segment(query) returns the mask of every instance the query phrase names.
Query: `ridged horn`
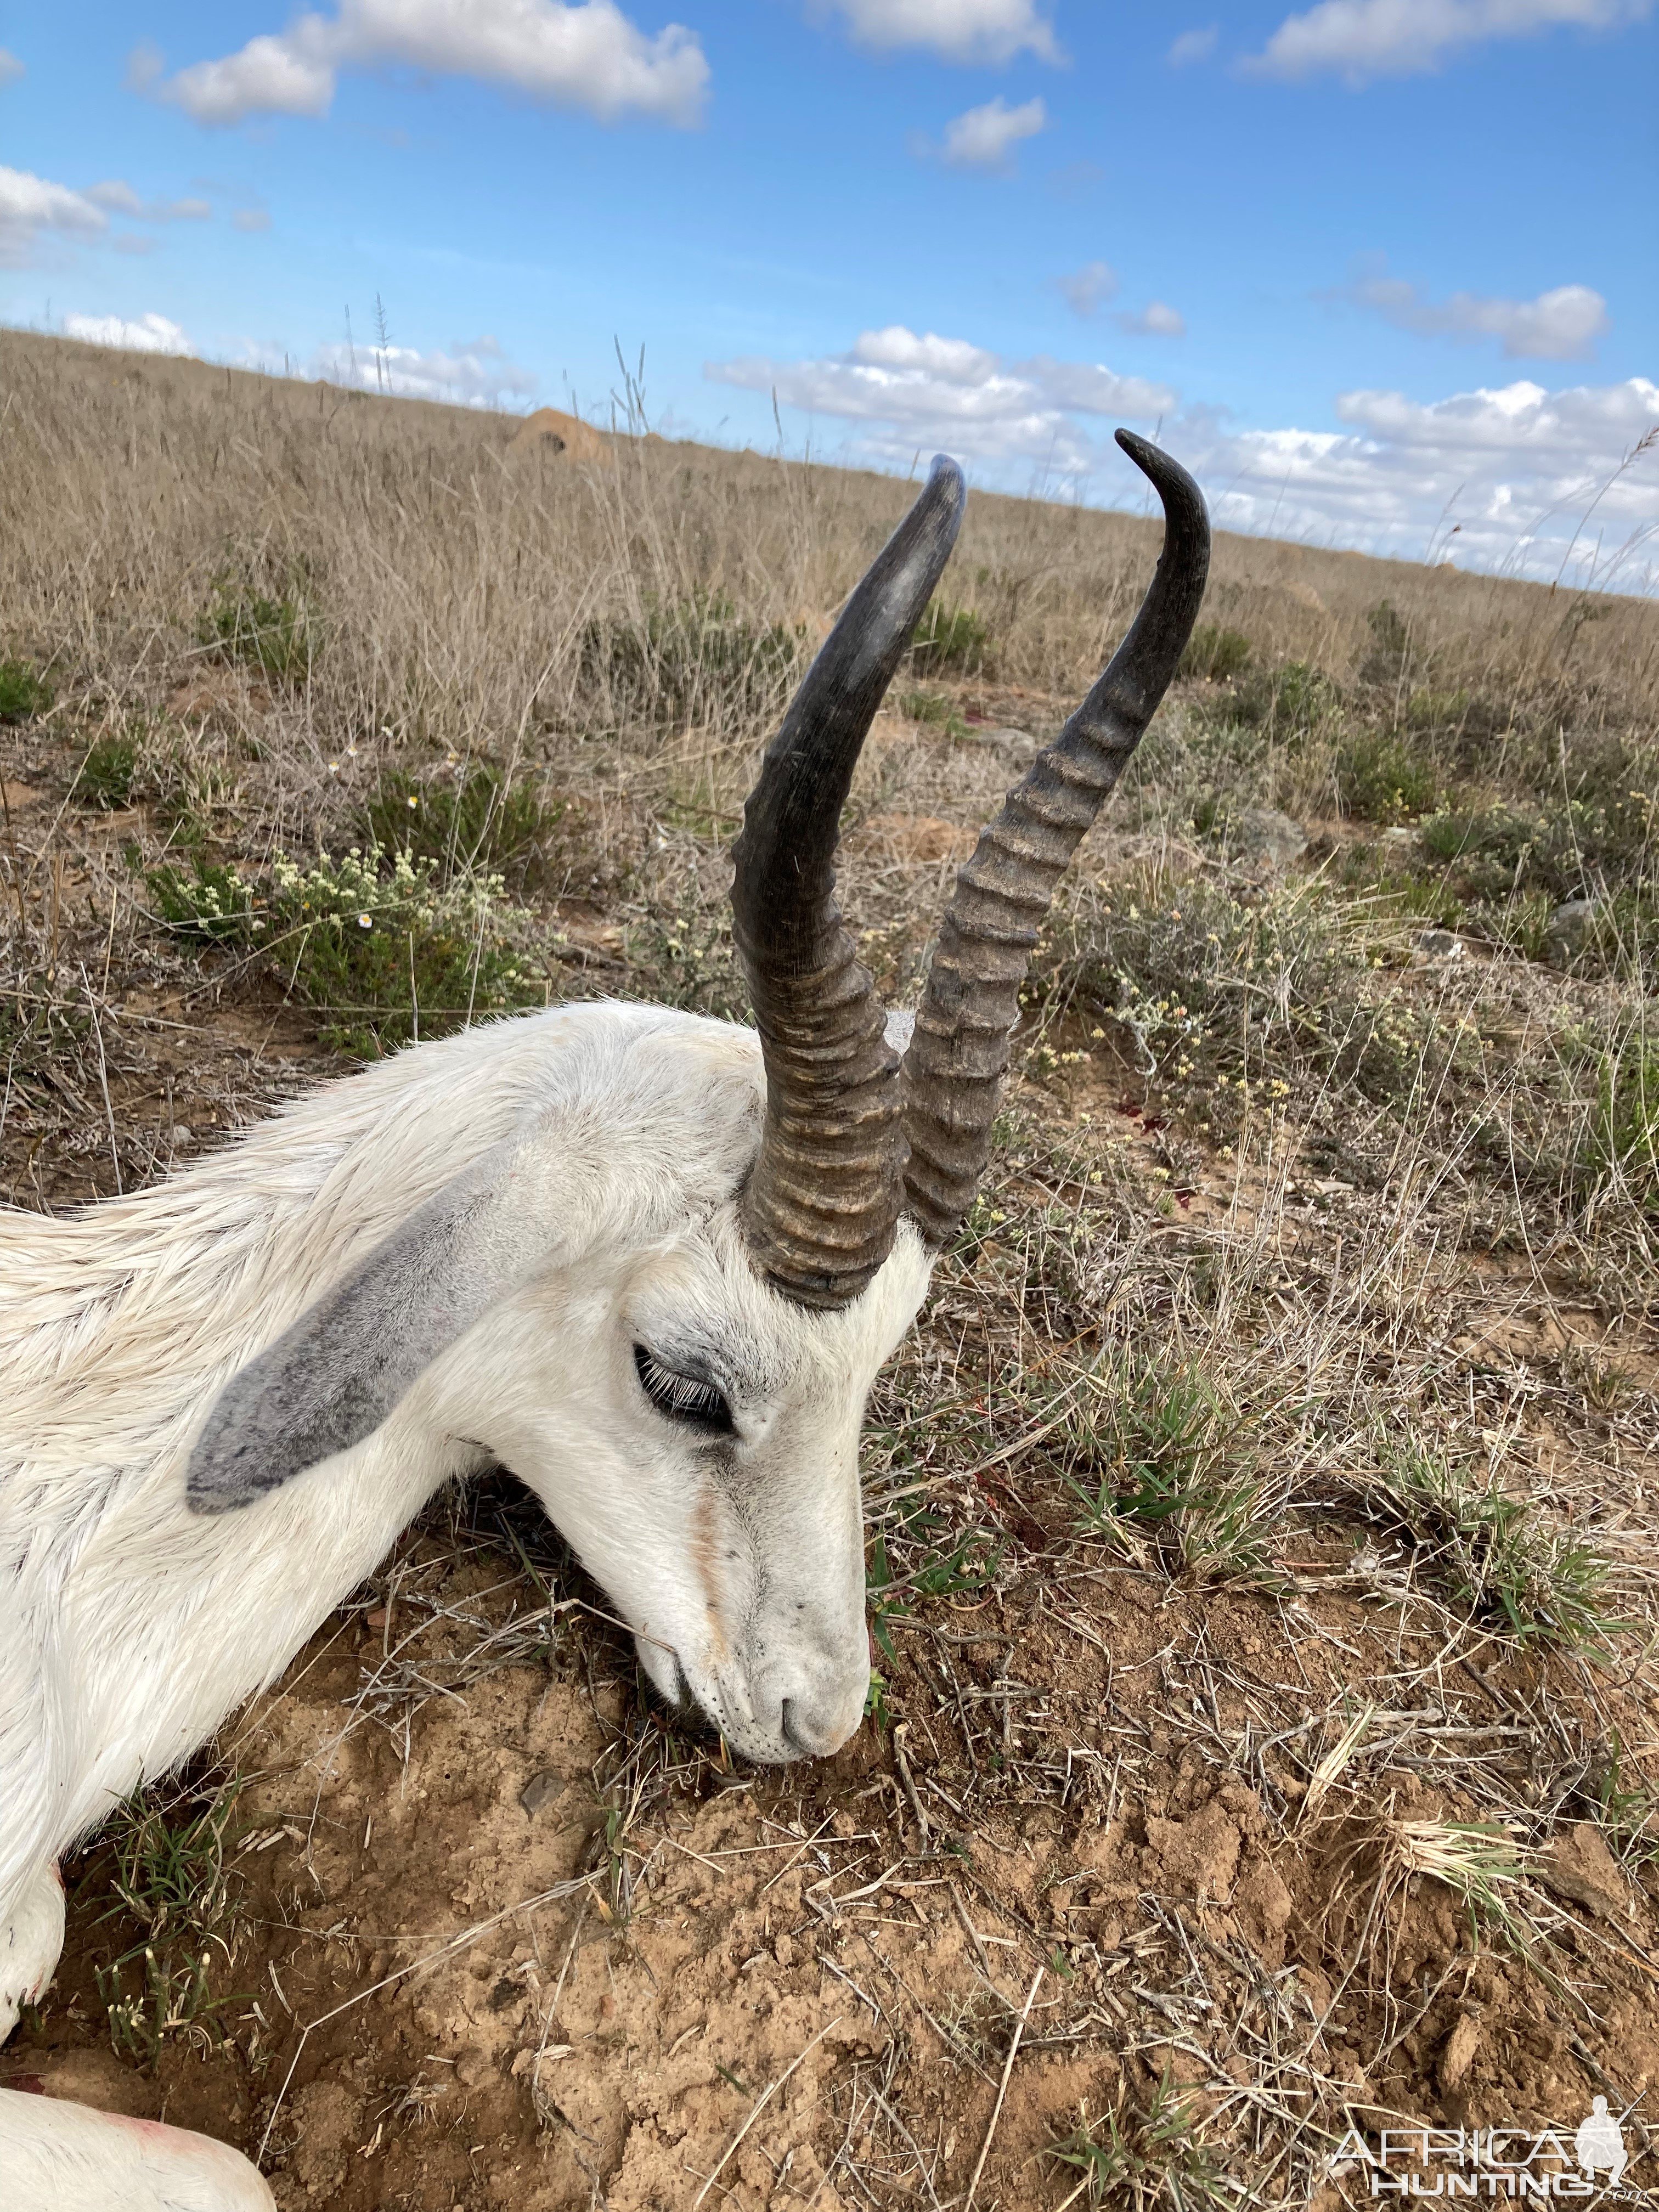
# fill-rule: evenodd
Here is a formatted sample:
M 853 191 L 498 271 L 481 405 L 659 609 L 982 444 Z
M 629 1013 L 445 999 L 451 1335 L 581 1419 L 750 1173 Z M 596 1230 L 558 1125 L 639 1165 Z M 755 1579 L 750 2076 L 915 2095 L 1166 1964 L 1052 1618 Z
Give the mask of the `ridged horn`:
M 1166 518 L 1164 544 L 1152 583 L 1118 653 L 1056 738 L 1041 752 L 962 870 L 944 919 L 902 1071 L 904 1133 L 908 1144 L 905 1206 L 932 1247 L 942 1246 L 967 1212 L 989 1156 L 992 1127 L 1019 1010 L 1019 992 L 1060 877 L 1115 785 L 1176 670 L 1202 601 L 1209 562 L 1209 525 L 1203 498 L 1191 477 L 1161 449 L 1120 428 L 1116 441 L 1158 490 Z
M 867 732 L 954 545 L 965 497 L 961 470 L 940 455 L 914 506 L 862 580 L 808 672 L 766 754 L 734 850 L 733 939 L 750 991 L 763 1054 L 767 1092 L 763 1143 L 742 1201 L 744 1231 L 757 1268 L 775 1287 L 801 1304 L 836 1309 L 859 1295 L 889 1254 L 902 1202 L 903 1145 L 898 1059 L 884 1040 L 884 1013 L 836 903 L 834 862 L 841 813 Z

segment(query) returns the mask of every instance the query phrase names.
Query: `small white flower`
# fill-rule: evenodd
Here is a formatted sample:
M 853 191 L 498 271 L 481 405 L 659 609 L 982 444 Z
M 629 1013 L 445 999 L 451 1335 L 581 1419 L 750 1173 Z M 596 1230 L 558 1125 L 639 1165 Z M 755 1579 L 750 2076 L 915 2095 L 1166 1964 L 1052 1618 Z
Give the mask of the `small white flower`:
M 366 911 L 359 915 L 357 918 L 359 928 L 366 931 L 372 928 L 372 915 Z

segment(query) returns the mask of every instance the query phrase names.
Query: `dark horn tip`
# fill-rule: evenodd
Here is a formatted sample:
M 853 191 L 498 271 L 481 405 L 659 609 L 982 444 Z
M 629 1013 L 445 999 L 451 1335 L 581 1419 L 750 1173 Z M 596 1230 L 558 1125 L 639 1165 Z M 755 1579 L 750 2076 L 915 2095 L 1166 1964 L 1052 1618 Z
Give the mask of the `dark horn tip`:
M 933 456 L 925 487 L 917 502 L 935 530 L 942 528 L 953 543 L 965 508 L 966 488 L 964 473 L 960 465 L 951 456 L 940 453 Z
M 1114 432 L 1115 443 L 1153 484 L 1168 512 L 1184 509 L 1207 526 L 1207 513 L 1200 488 L 1187 470 L 1163 448 L 1127 428 L 1120 428 Z

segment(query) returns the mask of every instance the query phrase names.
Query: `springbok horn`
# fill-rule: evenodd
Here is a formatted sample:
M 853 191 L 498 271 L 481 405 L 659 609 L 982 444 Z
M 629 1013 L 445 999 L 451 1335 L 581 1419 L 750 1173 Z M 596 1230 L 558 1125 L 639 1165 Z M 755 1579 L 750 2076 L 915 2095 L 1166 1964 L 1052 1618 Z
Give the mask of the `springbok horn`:
M 925 489 L 860 584 L 810 669 L 765 757 L 734 850 L 733 935 L 754 1004 L 767 1078 L 766 1118 L 762 1149 L 744 1196 L 743 1221 L 750 1251 L 763 1276 L 796 1303 L 827 1309 L 845 1305 L 865 1287 L 890 1252 L 902 1200 L 903 1143 L 897 1057 L 884 1039 L 884 1014 L 836 903 L 834 860 L 842 811 L 867 731 L 951 553 L 961 519 L 965 491 L 960 469 L 944 456 L 934 459 Z
M 1109 665 L 1053 743 L 1040 753 L 963 868 L 945 917 L 903 1068 L 904 1133 L 908 1145 L 905 1206 L 930 1246 L 942 1246 L 967 1212 L 989 1156 L 992 1127 L 1028 966 L 1060 877 L 1115 784 L 1176 671 L 1203 597 L 1209 561 L 1209 526 L 1202 495 L 1188 474 L 1159 448 L 1120 428 L 1116 442 L 1156 487 L 1165 511 L 1165 540 L 1155 577 L 1129 631 Z

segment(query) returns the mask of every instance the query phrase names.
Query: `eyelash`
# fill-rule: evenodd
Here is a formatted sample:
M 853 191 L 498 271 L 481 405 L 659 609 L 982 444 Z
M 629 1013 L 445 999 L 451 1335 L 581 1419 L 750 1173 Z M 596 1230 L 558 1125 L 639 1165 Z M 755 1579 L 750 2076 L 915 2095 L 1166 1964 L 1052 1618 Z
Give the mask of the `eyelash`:
M 654 1407 L 668 1419 L 714 1433 L 730 1434 L 734 1430 L 730 1407 L 725 1396 L 716 1387 L 668 1368 L 642 1346 L 635 1346 L 635 1364 L 641 1385 Z

